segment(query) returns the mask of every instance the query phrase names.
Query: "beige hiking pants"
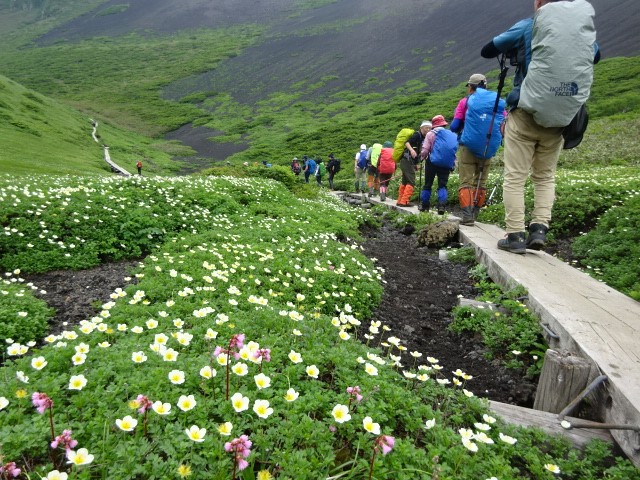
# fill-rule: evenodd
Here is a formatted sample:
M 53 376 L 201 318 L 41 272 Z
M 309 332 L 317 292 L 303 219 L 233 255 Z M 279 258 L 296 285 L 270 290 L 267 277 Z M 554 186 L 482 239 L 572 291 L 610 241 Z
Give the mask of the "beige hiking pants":
M 543 128 L 535 122 L 532 115 L 520 109 L 515 109 L 508 116 L 505 133 L 504 164 L 504 179 L 503 194 L 505 211 L 506 233 L 525 232 L 525 210 L 524 191 L 529 171 L 534 188 L 534 208 L 531 214 L 531 223 L 539 223 L 548 227 L 551 219 L 551 211 L 555 198 L 555 175 L 558 158 L 563 145 L 562 128 Z

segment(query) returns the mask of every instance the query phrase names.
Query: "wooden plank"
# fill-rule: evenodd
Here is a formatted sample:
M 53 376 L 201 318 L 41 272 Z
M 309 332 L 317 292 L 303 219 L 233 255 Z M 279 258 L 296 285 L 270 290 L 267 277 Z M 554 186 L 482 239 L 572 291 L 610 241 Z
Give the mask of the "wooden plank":
M 475 227 L 460 227 L 460 241 L 474 245 L 477 259 L 487 267 L 489 275 L 497 283 L 510 288 L 519 284 L 528 290 L 528 306 L 559 338 L 549 338 L 551 348 L 569 351 L 590 361 L 592 366 L 590 380 L 601 374 L 607 375 L 608 380 L 597 393 L 597 405 L 603 422 L 640 427 L 640 348 L 640 304 L 578 270 L 543 252 L 528 251 L 526 255 L 516 255 L 497 249 L 497 241 L 505 236 L 505 232 L 496 226 L 477 223 Z M 612 435 L 634 464 L 640 468 L 640 434 L 630 430 L 613 430 Z
M 536 427 L 552 435 L 560 435 L 571 441 L 576 448 L 584 449 L 588 442 L 594 439 L 598 439 L 609 443 L 613 443 L 614 439 L 609 431 L 605 429 L 596 429 L 584 428 L 566 429 L 561 426 L 556 414 L 507 404 L 493 401 L 489 401 L 491 411 L 508 423 L 525 427 Z M 588 422 L 584 420 L 571 417 L 565 417 L 565 420 L 572 422 L 591 423 L 595 424 L 597 422 Z

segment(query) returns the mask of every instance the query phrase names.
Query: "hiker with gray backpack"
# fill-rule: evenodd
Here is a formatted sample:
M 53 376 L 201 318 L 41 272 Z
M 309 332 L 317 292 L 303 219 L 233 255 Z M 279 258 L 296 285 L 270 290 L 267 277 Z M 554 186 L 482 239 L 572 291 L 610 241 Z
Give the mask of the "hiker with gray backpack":
M 510 112 L 505 125 L 504 174 L 503 196 L 507 237 L 498 241 L 498 248 L 515 254 L 526 254 L 526 249 L 541 250 L 545 246 L 555 195 L 555 172 L 560 152 L 564 144 L 563 131 L 582 110 L 589 96 L 593 78 L 593 64 L 598 62 L 600 57 L 594 23 L 595 11 L 587 0 L 534 0 L 534 17 L 519 21 L 508 30 L 497 36 L 481 49 L 481 57 L 492 58 L 508 54 L 516 65 L 514 88 L 507 97 Z M 525 205 L 524 196 L 525 184 L 530 171 L 534 189 L 534 205 L 528 229 L 528 235 L 525 240 Z

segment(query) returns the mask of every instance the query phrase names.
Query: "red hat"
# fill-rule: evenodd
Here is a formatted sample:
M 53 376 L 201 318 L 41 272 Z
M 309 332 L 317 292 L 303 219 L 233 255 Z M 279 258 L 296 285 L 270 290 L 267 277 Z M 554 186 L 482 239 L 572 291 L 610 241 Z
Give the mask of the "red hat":
M 448 124 L 445 119 L 442 115 L 437 115 L 432 119 L 431 123 L 433 128 L 439 127 L 443 127 L 447 125 L 449 125 Z

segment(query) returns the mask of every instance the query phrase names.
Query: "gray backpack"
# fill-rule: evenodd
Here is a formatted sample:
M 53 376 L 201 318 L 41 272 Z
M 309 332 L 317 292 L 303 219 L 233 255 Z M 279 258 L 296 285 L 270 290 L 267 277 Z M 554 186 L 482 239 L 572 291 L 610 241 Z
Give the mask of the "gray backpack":
M 589 97 L 593 78 L 594 47 L 596 39 L 594 20 L 595 12 L 591 4 L 584 0 L 550 2 L 539 8 L 534 17 L 532 44 L 532 55 L 527 74 L 522 84 L 518 107 L 532 114 L 536 123 L 544 127 L 566 127 Z

